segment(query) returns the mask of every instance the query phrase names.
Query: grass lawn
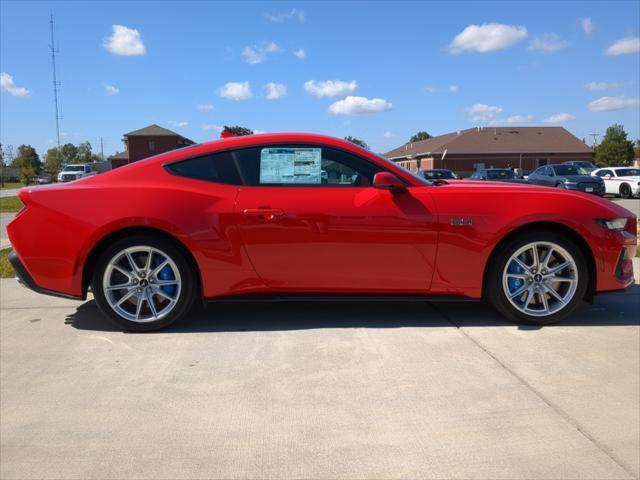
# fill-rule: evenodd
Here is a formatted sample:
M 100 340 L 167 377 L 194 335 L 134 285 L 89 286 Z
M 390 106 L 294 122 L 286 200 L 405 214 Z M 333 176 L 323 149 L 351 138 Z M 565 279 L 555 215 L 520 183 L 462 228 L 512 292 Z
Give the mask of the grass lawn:
M 10 197 L 4 197 L 0 198 L 0 212 L 17 212 L 24 206 L 20 200 L 17 196 L 12 196 Z
M 11 250 L 9 247 L 4 249 L 0 250 L 0 278 L 14 278 L 15 274 L 14 270 L 8 260 L 8 256 Z
M 25 184 L 21 182 L 6 182 L 5 181 L 4 186 L 0 186 L 0 189 L 13 189 L 20 188 L 25 186 Z

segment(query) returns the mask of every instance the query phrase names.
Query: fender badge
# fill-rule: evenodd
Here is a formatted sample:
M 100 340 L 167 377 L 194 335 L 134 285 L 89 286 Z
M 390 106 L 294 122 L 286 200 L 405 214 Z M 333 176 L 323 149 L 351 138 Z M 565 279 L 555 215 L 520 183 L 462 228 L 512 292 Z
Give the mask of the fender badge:
M 472 226 L 473 224 L 473 219 L 471 218 L 455 217 L 450 219 L 450 224 L 453 226 Z

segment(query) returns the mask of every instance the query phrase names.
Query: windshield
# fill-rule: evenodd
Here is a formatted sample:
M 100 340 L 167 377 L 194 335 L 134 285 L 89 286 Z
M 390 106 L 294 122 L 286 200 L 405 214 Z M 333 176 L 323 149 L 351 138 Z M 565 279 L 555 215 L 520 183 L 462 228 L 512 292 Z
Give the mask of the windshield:
M 64 167 L 63 171 L 68 172 L 76 172 L 80 171 L 80 172 L 84 171 L 84 166 L 82 165 L 68 165 Z
M 459 178 L 452 172 L 447 170 L 433 170 L 429 171 L 422 171 L 425 178 L 430 180 L 435 179 L 455 179 Z
M 432 183 L 425 179 L 424 176 L 415 173 L 410 171 L 411 170 L 406 170 L 406 172 L 410 174 L 413 178 L 417 179 L 421 184 L 428 185 L 432 185 Z M 398 167 L 399 166 L 392 161 L 381 155 L 374 152 L 367 152 L 373 154 L 377 158 L 387 164 L 390 164 L 396 167 Z
M 506 170 L 487 170 L 486 175 L 487 179 L 491 180 L 510 179 L 516 179 L 515 173 L 510 170 L 504 169 Z
M 640 176 L 640 169 L 634 168 L 627 168 L 623 169 L 617 169 L 615 173 L 619 176 Z
M 554 165 L 553 169 L 556 175 L 560 176 L 575 175 L 587 175 L 588 173 L 582 168 L 578 166 L 574 165 Z

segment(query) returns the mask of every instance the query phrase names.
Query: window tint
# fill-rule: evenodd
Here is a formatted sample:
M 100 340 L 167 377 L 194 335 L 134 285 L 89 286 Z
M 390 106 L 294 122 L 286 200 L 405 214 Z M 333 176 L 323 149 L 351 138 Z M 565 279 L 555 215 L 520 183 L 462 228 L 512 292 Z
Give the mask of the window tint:
M 247 185 L 261 185 L 367 186 L 372 185 L 373 177 L 381 168 L 353 154 L 336 149 L 319 146 L 297 145 L 275 145 L 255 147 L 234 151 L 233 155 L 242 172 L 243 179 Z
M 170 173 L 180 176 L 195 179 L 227 184 L 240 185 L 242 182 L 231 153 L 229 152 L 221 152 L 180 161 L 167 165 L 166 168 Z
M 611 170 L 602 170 L 596 173 L 596 175 L 600 177 L 603 177 L 607 175 L 613 176 L 613 174 Z

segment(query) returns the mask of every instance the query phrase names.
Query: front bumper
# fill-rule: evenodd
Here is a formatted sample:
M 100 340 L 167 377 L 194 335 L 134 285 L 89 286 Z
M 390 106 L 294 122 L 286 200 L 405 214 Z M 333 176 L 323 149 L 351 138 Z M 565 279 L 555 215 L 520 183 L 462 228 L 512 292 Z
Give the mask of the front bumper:
M 585 193 L 592 194 L 600 196 L 604 196 L 605 192 L 606 192 L 606 188 L 604 184 L 594 185 L 585 186 L 581 184 L 565 184 L 565 189 L 573 191 L 579 191 Z M 587 191 L 587 189 L 592 189 L 591 191 Z
M 16 279 L 19 284 L 37 293 L 70 299 L 78 300 L 82 300 L 82 297 L 67 294 L 41 288 L 37 285 L 14 251 L 11 251 L 8 256 L 9 261 L 16 273 Z

